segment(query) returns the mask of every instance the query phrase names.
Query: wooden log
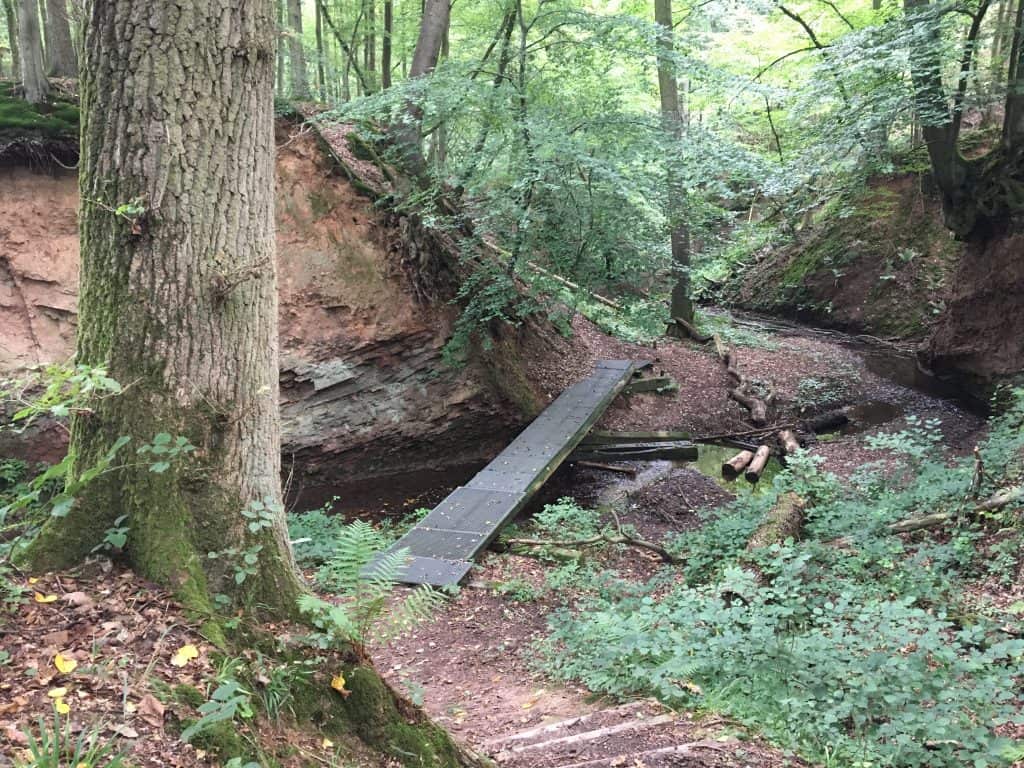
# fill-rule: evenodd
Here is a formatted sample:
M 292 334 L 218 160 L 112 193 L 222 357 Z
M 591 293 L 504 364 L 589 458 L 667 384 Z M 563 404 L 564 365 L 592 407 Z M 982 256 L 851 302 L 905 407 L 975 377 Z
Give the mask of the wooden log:
M 845 425 L 850 421 L 848 416 L 843 410 L 837 410 L 807 419 L 804 423 L 805 430 L 809 432 L 818 433 L 832 431 Z
M 670 335 L 681 337 L 688 337 L 696 342 L 700 344 L 705 344 L 713 340 L 713 336 L 701 333 L 694 325 L 682 318 L 677 317 L 673 317 L 669 320 L 670 328 Z
M 747 547 L 747 551 L 782 543 L 788 539 L 796 540 L 799 536 L 803 521 L 803 515 L 807 503 L 799 496 L 791 491 L 781 495 L 750 538 Z
M 779 431 L 778 436 L 779 440 L 786 455 L 791 455 L 795 453 L 800 449 L 800 445 L 795 434 L 792 430 L 787 429 Z
M 760 397 L 754 391 L 753 385 L 737 368 L 735 352 L 726 346 L 716 334 L 714 340 L 717 354 L 726 368 L 726 372 L 734 386 L 729 392 L 728 396 L 745 407 L 750 413 L 750 419 L 755 427 L 761 427 L 768 423 L 768 412 L 774 401 L 774 393 L 769 391 L 766 397 Z
M 684 442 L 691 440 L 691 434 L 687 432 L 662 430 L 650 431 L 604 431 L 594 430 L 583 439 L 580 445 L 603 444 L 639 443 L 670 442 Z
M 761 445 L 758 449 L 754 456 L 747 467 L 745 473 L 746 480 L 751 483 L 757 483 L 759 480 L 770 456 L 771 450 L 767 445 Z
M 734 479 L 740 475 L 754 457 L 754 453 L 748 450 L 744 450 L 737 454 L 722 465 L 722 476 L 728 479 Z
M 580 446 L 569 457 L 569 461 L 612 461 L 635 460 L 643 461 L 662 460 L 671 460 L 694 461 L 698 456 L 698 446 L 688 442 L 663 442 L 654 443 L 594 445 Z

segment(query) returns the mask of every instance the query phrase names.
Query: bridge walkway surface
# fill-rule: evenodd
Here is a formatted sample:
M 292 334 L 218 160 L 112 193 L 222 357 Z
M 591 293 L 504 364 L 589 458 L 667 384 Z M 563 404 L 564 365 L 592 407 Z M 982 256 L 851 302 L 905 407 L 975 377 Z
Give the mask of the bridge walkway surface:
M 401 572 L 400 580 L 405 583 L 445 586 L 458 584 L 472 567 L 472 561 L 496 536 L 502 527 L 513 519 L 586 435 L 635 374 L 649 364 L 627 360 L 600 361 L 591 374 L 565 390 L 492 461 L 465 485 L 456 489 L 386 552 L 408 550 L 409 559 Z

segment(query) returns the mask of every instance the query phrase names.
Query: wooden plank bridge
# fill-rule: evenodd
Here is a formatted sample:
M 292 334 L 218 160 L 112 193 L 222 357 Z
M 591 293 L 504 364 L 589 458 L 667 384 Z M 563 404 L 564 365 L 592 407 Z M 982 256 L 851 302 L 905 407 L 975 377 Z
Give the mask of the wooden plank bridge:
M 465 485 L 457 488 L 412 529 L 397 541 L 387 552 L 408 549 L 409 559 L 400 577 L 404 583 L 443 586 L 458 584 L 472 567 L 472 559 L 485 549 L 505 524 L 511 521 L 587 434 L 615 398 L 630 382 L 635 373 L 649 364 L 627 360 L 600 361 L 591 374 L 567 389 L 542 412 L 507 448 Z

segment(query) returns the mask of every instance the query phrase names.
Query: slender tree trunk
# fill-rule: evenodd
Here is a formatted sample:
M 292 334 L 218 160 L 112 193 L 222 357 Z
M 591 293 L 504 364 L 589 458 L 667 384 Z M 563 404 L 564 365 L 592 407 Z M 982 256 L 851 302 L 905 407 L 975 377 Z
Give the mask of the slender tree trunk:
M 47 58 L 49 65 L 49 72 L 51 76 L 73 78 L 78 76 L 78 65 L 77 56 L 72 41 L 67 4 L 66 0 L 46 0 L 47 11 L 46 22 Z
M 281 506 L 278 391 L 277 293 L 273 206 L 274 145 L 272 91 L 276 33 L 272 0 L 108 0 L 91 4 L 82 68 L 81 261 L 77 363 L 108 366 L 110 375 L 127 385 L 124 395 L 96 401 L 92 413 L 72 419 L 71 453 L 75 474 L 93 465 L 121 435 L 132 439 L 121 468 L 102 475 L 81 493 L 67 518 L 49 523 L 26 555 L 35 567 L 63 567 L 85 557 L 116 518 L 127 515 L 129 560 L 139 573 L 173 589 L 187 605 L 207 609 L 211 593 L 228 594 L 239 604 L 292 616 L 299 589 Z M 133 451 L 162 432 L 186 437 L 199 450 L 157 474 Z M 256 501 L 272 512 L 253 531 L 242 512 Z M 235 577 L 246 553 L 259 559 L 240 584 Z M 142 212 L 130 218 L 113 212 L 126 203 L 135 203 Z M 151 25 L 153 19 L 188 19 L 188 23 Z
M 326 88 L 325 63 L 325 50 L 322 25 L 323 25 L 321 9 L 319 3 L 315 3 L 315 30 L 317 54 L 317 66 L 318 90 L 320 101 L 327 101 L 329 97 Z
M 450 19 L 450 0 L 425 0 L 423 13 L 418 38 L 409 72 L 409 79 L 420 77 L 430 73 L 436 67 Z M 418 104 L 411 102 L 406 104 L 407 119 L 392 127 L 393 136 L 406 164 L 406 170 L 414 176 L 423 172 L 425 165 L 422 149 L 422 124 L 423 112 Z
M 46 0 L 37 0 L 38 4 L 38 18 L 43 42 L 44 62 L 49 63 L 49 48 L 50 44 L 49 35 L 49 29 L 47 21 L 47 15 Z
M 276 59 L 276 94 L 283 96 L 285 92 L 285 71 L 286 67 L 285 56 L 285 45 L 278 45 Z M 285 22 L 285 0 L 276 0 L 276 31 L 279 39 L 284 34 L 286 29 Z
M 366 6 L 366 24 L 364 40 L 364 72 L 366 82 L 369 88 L 368 93 L 373 93 L 377 91 L 376 54 L 376 9 L 374 0 L 365 0 Z
M 18 17 L 19 21 L 18 28 L 21 78 L 26 100 L 31 103 L 36 104 L 43 102 L 49 93 L 49 84 L 46 78 L 41 32 L 38 13 L 38 6 L 36 0 L 20 0 Z
M 392 83 L 391 75 L 392 57 L 393 11 L 393 0 L 384 0 L 384 26 L 381 47 L 381 85 L 383 89 L 390 88 Z
M 288 0 L 289 30 L 289 51 L 291 86 L 291 97 L 298 99 L 308 99 L 310 95 L 302 37 L 303 28 L 302 17 L 302 0 Z
M 669 171 L 667 198 L 667 214 L 671 228 L 671 250 L 675 282 L 672 290 L 670 312 L 672 317 L 678 317 L 689 323 L 693 323 L 694 311 L 690 293 L 689 267 L 690 263 L 690 236 L 685 220 L 685 191 L 679 183 L 674 173 Z M 672 36 L 672 11 L 671 0 L 655 0 L 655 20 L 660 29 L 657 48 L 659 90 L 664 130 L 673 141 L 679 141 L 682 137 L 683 122 L 680 111 L 677 78 L 673 60 L 674 46 Z M 678 324 L 673 324 L 670 328 L 679 328 Z
M 11 50 L 12 60 L 12 77 L 17 78 L 20 74 L 20 51 L 18 39 L 18 22 L 15 10 L 14 0 L 3 0 L 3 5 L 7 27 L 9 46 Z

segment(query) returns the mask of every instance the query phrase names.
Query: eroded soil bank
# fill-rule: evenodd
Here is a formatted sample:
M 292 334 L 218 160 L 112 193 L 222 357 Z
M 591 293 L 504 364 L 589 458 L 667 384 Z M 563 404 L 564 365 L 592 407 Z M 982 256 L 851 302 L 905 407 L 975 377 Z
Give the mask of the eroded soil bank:
M 494 386 L 487 367 L 475 361 L 460 369 L 446 365 L 441 356 L 455 315 L 453 306 L 418 302 L 394 260 L 401 250 L 400 233 L 385 224 L 371 203 L 341 174 L 311 132 L 281 122 L 278 133 L 277 186 L 277 238 L 280 293 L 281 405 L 284 424 L 283 454 L 293 496 L 322 497 L 317 487 L 411 471 L 436 471 L 474 461 L 500 445 L 522 417 Z M 44 175 L 19 167 L 3 167 L 0 176 L 0 377 L 16 376 L 30 367 L 68 360 L 73 352 L 78 282 L 77 181 L 73 172 Z M 64 431 L 51 427 L 0 448 L 1 452 L 31 460 L 56 460 L 64 447 Z

